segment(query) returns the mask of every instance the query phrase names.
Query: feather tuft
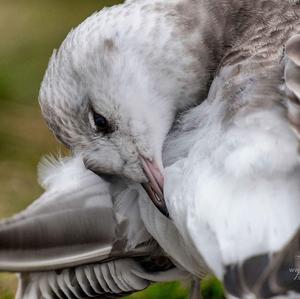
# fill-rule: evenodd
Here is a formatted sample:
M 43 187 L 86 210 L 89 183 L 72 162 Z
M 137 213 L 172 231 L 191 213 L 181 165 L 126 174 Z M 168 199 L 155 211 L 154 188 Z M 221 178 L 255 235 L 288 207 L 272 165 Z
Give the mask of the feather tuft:
M 38 168 L 38 180 L 40 185 L 46 190 L 50 189 L 55 187 L 56 189 L 65 188 L 67 184 L 73 184 L 77 182 L 82 175 L 84 173 L 88 171 L 85 167 L 81 156 L 69 157 L 63 157 L 59 154 L 57 157 L 50 155 L 43 158 L 40 162 Z

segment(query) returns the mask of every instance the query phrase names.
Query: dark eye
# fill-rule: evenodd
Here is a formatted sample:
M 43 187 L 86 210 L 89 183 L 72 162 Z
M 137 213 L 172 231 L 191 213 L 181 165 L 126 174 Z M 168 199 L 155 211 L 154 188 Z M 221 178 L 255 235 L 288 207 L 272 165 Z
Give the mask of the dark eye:
M 107 133 L 110 132 L 110 127 L 108 122 L 106 118 L 99 114 L 95 112 L 93 112 L 93 114 L 94 122 L 99 132 Z

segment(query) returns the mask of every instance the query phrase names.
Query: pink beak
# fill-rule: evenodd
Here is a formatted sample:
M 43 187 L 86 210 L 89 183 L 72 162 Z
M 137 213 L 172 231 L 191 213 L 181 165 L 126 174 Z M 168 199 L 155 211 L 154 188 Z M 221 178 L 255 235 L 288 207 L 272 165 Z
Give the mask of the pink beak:
M 165 202 L 163 193 L 163 189 L 164 179 L 162 174 L 156 162 L 152 162 L 144 157 L 140 156 L 142 162 L 142 166 L 145 173 L 145 174 L 149 180 L 149 182 L 147 183 L 143 183 L 142 185 L 146 191 L 148 195 L 154 204 L 159 210 L 162 214 L 168 217 L 168 211 Z

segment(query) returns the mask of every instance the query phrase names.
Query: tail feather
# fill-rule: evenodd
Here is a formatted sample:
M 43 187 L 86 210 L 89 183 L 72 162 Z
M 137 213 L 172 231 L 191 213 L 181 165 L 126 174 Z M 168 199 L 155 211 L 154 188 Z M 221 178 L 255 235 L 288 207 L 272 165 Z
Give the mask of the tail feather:
M 256 298 L 266 299 L 278 296 L 285 296 L 291 292 L 298 294 L 300 299 L 300 229 L 295 237 L 290 241 L 282 251 L 272 254 L 267 253 L 250 258 L 240 264 L 231 265 L 227 266 L 224 278 L 224 283 L 227 290 L 233 296 L 240 298 L 245 298 L 250 295 L 254 296 Z M 296 294 L 293 298 L 298 298 Z
M 266 282 L 275 293 L 283 294 L 292 291 L 296 292 L 300 294 L 300 230 L 287 246 L 279 253 L 274 257 L 274 262 L 270 268 L 270 275 L 265 278 Z

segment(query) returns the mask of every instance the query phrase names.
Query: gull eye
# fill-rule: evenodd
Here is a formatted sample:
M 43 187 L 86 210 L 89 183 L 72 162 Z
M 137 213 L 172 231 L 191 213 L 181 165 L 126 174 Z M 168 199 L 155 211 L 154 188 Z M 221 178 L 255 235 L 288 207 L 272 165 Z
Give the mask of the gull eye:
M 96 126 L 98 131 L 101 132 L 105 133 L 109 133 L 111 130 L 110 126 L 106 118 L 103 116 L 95 112 L 93 112 L 93 117 L 95 125 Z

